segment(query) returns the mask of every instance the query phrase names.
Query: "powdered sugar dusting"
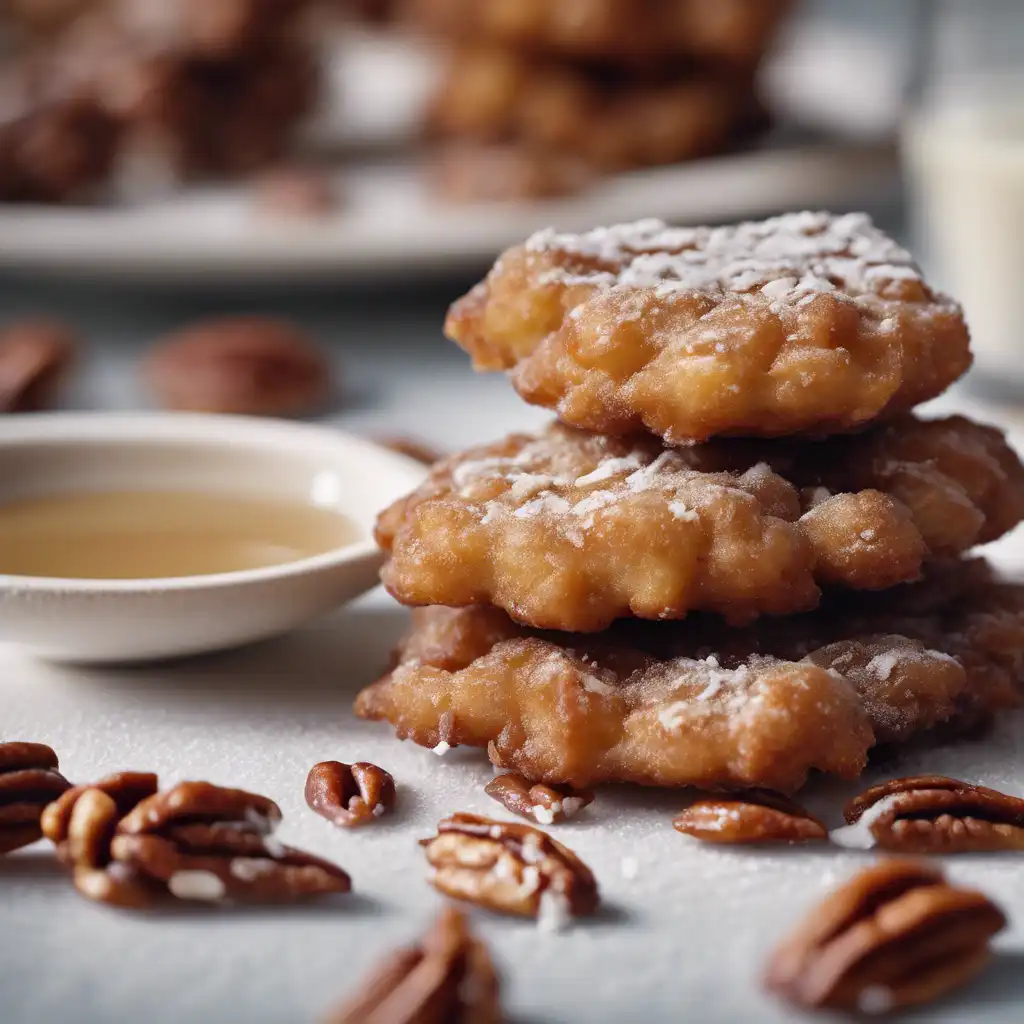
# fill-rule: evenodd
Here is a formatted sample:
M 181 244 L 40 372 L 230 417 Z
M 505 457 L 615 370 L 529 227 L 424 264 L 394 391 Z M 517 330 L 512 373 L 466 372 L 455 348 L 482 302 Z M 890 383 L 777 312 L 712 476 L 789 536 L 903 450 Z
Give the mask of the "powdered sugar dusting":
M 717 657 L 710 655 L 702 660 L 679 658 L 669 663 L 671 670 L 681 679 L 695 675 L 704 687 L 691 697 L 668 704 L 658 715 L 659 723 L 668 731 L 675 731 L 696 712 L 727 690 L 734 696 L 745 692 L 754 677 L 747 665 L 741 665 L 734 669 L 723 669 Z
M 559 252 L 593 265 L 551 270 L 547 276 L 567 284 L 587 284 L 599 287 L 655 288 L 664 298 L 681 291 L 764 295 L 774 305 L 794 305 L 818 294 L 832 292 L 851 297 L 880 293 L 890 281 L 920 280 L 920 273 L 910 254 L 874 226 L 867 214 L 854 213 L 839 216 L 807 211 L 724 227 L 669 227 L 662 220 L 652 219 L 595 229 L 583 234 L 561 234 L 550 229 L 536 233 L 526 243 L 527 251 L 536 253 Z
M 869 807 L 855 823 L 834 829 L 830 834 L 830 838 L 833 843 L 851 849 L 871 849 L 876 844 L 871 829 L 875 822 L 890 810 L 899 799 L 900 794 L 890 794 Z

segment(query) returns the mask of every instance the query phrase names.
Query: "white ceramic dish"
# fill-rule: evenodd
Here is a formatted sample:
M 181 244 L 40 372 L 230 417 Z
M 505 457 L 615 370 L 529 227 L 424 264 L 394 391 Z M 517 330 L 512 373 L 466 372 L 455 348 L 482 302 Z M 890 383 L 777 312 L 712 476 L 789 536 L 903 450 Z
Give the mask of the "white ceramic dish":
M 281 222 L 257 214 L 244 187 L 192 188 L 159 201 L 88 208 L 0 205 L 0 267 L 85 276 L 107 275 L 132 280 L 187 282 L 198 285 L 248 280 L 363 281 L 391 274 L 437 274 L 475 270 L 535 229 L 551 225 L 569 231 L 656 215 L 677 223 L 730 221 L 786 209 L 849 206 L 877 194 L 895 179 L 895 152 L 893 147 L 839 143 L 805 143 L 764 147 L 749 152 L 608 178 L 580 196 L 563 200 L 456 205 L 439 202 L 425 188 L 422 168 L 411 157 L 389 162 L 353 159 L 339 176 L 338 187 L 344 201 L 335 213 L 310 222 Z
M 422 480 L 422 466 L 353 436 L 320 427 L 239 417 L 180 414 L 57 414 L 6 417 L 0 425 L 0 502 L 73 490 L 207 490 L 312 503 L 337 510 L 355 524 L 359 536 L 353 543 L 321 555 L 273 567 L 213 575 L 146 580 L 84 580 L 0 575 L 0 641 L 13 642 L 47 658 L 83 662 L 121 662 L 169 658 L 225 648 L 283 633 L 363 593 L 376 583 L 381 557 L 370 535 L 376 512 Z

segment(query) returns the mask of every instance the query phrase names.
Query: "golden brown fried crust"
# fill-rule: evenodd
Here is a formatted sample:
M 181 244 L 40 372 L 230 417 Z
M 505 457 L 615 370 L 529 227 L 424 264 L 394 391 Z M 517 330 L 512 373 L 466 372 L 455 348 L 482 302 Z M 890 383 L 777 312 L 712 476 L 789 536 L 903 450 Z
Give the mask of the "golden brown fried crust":
M 693 611 L 715 611 L 740 624 L 760 614 L 783 615 L 816 606 L 823 585 L 876 590 L 917 579 L 927 559 L 958 554 L 980 542 L 994 539 L 1024 518 L 1024 468 L 997 431 L 958 417 L 928 422 L 909 416 L 865 434 L 806 443 L 721 441 L 671 451 L 652 438 L 634 441 L 590 435 L 557 425 L 538 437 L 516 435 L 494 445 L 473 449 L 437 465 L 423 486 L 382 513 L 377 524 L 377 541 L 391 556 L 381 577 L 391 593 L 408 605 L 497 605 L 519 621 L 541 628 L 594 633 L 622 616 L 673 620 Z
M 885 594 L 882 602 L 849 597 L 815 613 L 735 630 L 707 617 L 670 624 L 623 623 L 596 638 L 529 631 L 492 609 L 423 609 L 414 613 L 414 629 L 400 649 L 394 670 L 359 695 L 355 711 L 362 718 L 390 721 L 399 737 L 431 747 L 441 742 L 486 747 L 494 764 L 519 771 L 530 780 L 584 786 L 617 780 L 667 786 L 799 788 L 812 768 L 850 778 L 859 773 L 873 744 L 902 742 L 929 730 L 957 731 L 1019 701 L 1024 641 L 1024 586 L 994 583 L 982 563 L 946 569 L 938 578 Z
M 529 402 L 554 409 L 566 424 L 604 433 L 627 434 L 649 431 L 677 444 L 723 435 L 772 436 L 801 433 L 819 436 L 858 429 L 879 418 L 890 417 L 942 392 L 970 366 L 969 337 L 959 305 L 927 287 L 909 256 L 861 215 L 800 213 L 727 228 L 670 229 L 658 221 L 644 221 L 573 236 L 542 232 L 502 256 L 486 280 L 450 308 L 446 333 L 471 354 L 478 369 L 513 369 L 513 385 Z
M 687 57 L 746 66 L 756 63 L 765 51 L 783 14 L 792 5 L 789 0 L 638 0 L 428 0 L 404 0 L 411 17 L 446 38 L 488 42 L 549 54 L 630 64 L 647 64 L 672 58 Z
M 475 48 L 454 53 L 427 110 L 427 130 L 434 136 L 492 143 L 510 142 L 546 153 L 575 157 L 596 170 L 613 171 L 678 162 L 719 151 L 760 125 L 761 117 L 750 77 L 692 76 L 649 81 L 624 79 L 571 66 L 533 62 L 510 51 Z

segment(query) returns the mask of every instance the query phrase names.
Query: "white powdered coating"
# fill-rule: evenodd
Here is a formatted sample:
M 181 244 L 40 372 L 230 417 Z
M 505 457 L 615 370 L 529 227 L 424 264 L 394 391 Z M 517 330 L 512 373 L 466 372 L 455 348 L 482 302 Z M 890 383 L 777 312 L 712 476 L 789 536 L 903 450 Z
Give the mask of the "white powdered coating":
M 263 837 L 263 846 L 269 856 L 275 859 L 282 859 L 287 854 L 287 847 L 278 839 L 272 835 L 267 835 Z
M 895 650 L 876 655 L 866 664 L 866 672 L 883 683 L 889 679 L 894 668 L 903 660 L 903 652 Z
M 669 732 L 677 730 L 687 719 L 725 691 L 729 691 L 732 698 L 745 694 L 747 686 L 754 678 L 748 666 L 742 664 L 735 669 L 722 669 L 716 657 L 710 656 L 701 661 L 685 658 L 677 658 L 668 667 L 682 679 L 696 674 L 704 684 L 703 689 L 693 696 L 668 705 L 658 715 L 659 723 Z
M 533 815 L 538 824 L 549 826 L 554 823 L 556 815 L 561 808 L 557 802 L 549 808 L 539 805 L 535 805 L 532 809 Z
M 569 819 L 575 816 L 584 806 L 584 801 L 578 797 L 566 797 L 561 802 L 561 810 L 564 818 Z
M 186 900 L 201 901 L 217 901 L 224 897 L 226 890 L 223 882 L 215 875 L 208 871 L 194 870 L 183 870 L 173 873 L 167 883 L 169 892 L 177 898 Z
M 768 465 L 760 462 L 738 477 L 730 473 L 712 474 L 694 470 L 678 452 L 666 450 L 654 455 L 649 449 L 638 448 L 619 454 L 595 452 L 590 444 L 556 430 L 531 439 L 513 456 L 473 459 L 452 467 L 452 486 L 461 499 L 480 500 L 479 521 L 484 527 L 501 521 L 507 514 L 521 520 L 549 517 L 565 520 L 565 538 L 578 547 L 585 546 L 585 532 L 594 527 L 597 514 L 647 492 L 663 495 L 668 511 L 679 522 L 700 522 L 698 507 L 717 498 L 730 484 L 746 494 L 772 472 Z M 505 486 L 495 495 L 495 483 Z
M 869 986 L 859 996 L 857 1002 L 857 1009 L 862 1013 L 870 1015 L 885 1014 L 892 1010 L 894 1003 L 892 990 L 883 986 Z
M 381 817 L 385 813 L 386 809 L 383 804 L 378 803 L 374 805 L 371 811 L 374 817 Z
M 274 870 L 273 861 L 263 859 L 238 857 L 233 859 L 230 866 L 230 872 L 233 877 L 243 882 L 250 883 Z
M 668 506 L 669 510 L 676 519 L 686 521 L 695 521 L 699 522 L 700 518 L 697 512 L 687 507 L 685 503 L 677 500 L 672 500 Z
M 532 866 L 528 866 L 523 869 L 521 882 L 520 891 L 523 896 L 529 896 L 536 892 L 541 883 L 541 877 L 537 868 Z
M 641 459 L 636 453 L 623 457 L 616 457 L 605 459 L 592 471 L 578 478 L 575 482 L 576 486 L 585 486 L 608 479 L 613 476 L 641 468 L 643 464 Z
M 609 696 L 617 693 L 617 687 L 604 681 L 597 677 L 588 673 L 580 673 L 579 679 L 581 684 L 586 691 L 602 696 Z M 558 671 L 561 672 L 561 661 L 559 661 Z
M 840 827 L 830 832 L 830 840 L 837 845 L 852 849 L 870 849 L 874 847 L 875 841 L 870 828 L 897 803 L 900 794 L 890 794 L 869 807 L 855 823 Z
M 442 740 L 431 749 L 434 754 L 440 757 L 448 753 L 452 746 L 446 741 Z
M 634 856 L 627 856 L 622 859 L 620 867 L 621 873 L 624 879 L 629 880 L 633 880 L 637 878 L 639 874 L 639 862 Z
M 920 274 L 910 254 L 873 225 L 868 215 L 857 213 L 838 216 L 808 211 L 724 227 L 672 228 L 656 218 L 601 228 L 582 234 L 560 234 L 551 229 L 536 233 L 525 243 L 528 253 L 564 253 L 595 265 L 551 270 L 544 275 L 545 281 L 600 287 L 652 288 L 665 298 L 681 291 L 699 291 L 715 295 L 760 293 L 776 306 L 791 306 L 828 291 L 855 298 L 879 292 L 888 281 L 920 280 Z
M 270 814 L 266 815 L 252 808 L 247 808 L 244 815 L 246 823 L 262 835 L 266 835 L 273 831 L 281 821 L 281 813 L 277 810 L 272 810 Z
M 572 917 L 570 904 L 565 895 L 547 888 L 541 895 L 539 903 L 537 922 L 538 929 L 545 932 L 558 933 L 566 931 L 570 926 Z

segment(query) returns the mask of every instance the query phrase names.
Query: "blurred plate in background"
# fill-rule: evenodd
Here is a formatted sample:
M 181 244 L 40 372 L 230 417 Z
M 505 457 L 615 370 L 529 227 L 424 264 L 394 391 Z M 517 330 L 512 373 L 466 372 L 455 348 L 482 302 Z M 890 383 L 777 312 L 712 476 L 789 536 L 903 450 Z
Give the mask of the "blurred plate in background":
M 91 207 L 0 207 L 0 267 L 195 283 L 258 278 L 365 278 L 371 275 L 435 274 L 473 268 L 536 229 L 550 224 L 569 231 L 656 215 L 679 223 L 724 221 L 790 208 L 843 207 L 885 189 L 892 179 L 896 157 L 890 145 L 810 143 L 772 146 L 739 154 L 605 179 L 577 197 L 557 201 L 460 205 L 443 204 L 428 193 L 420 165 L 410 162 L 358 162 L 339 172 L 339 211 L 312 222 L 273 221 L 253 208 L 250 192 L 241 186 L 189 190 L 142 205 Z

